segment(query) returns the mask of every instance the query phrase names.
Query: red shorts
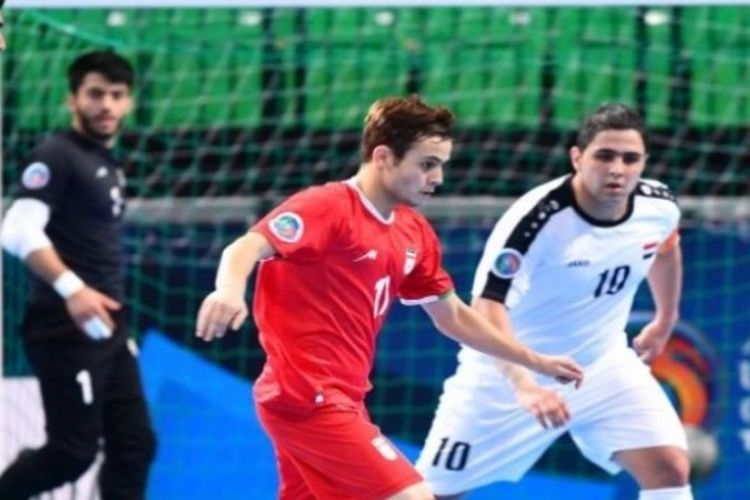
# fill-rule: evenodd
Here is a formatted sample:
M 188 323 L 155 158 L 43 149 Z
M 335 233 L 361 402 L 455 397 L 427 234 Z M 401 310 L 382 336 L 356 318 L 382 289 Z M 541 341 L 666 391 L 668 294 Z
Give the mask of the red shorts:
M 274 443 L 280 479 L 280 499 L 287 500 L 317 499 L 321 500 L 366 499 L 370 500 L 387 498 L 423 480 L 419 473 L 370 420 L 364 405 L 358 407 L 322 406 L 304 415 L 287 414 L 270 409 L 261 404 L 256 404 L 257 412 L 262 424 Z

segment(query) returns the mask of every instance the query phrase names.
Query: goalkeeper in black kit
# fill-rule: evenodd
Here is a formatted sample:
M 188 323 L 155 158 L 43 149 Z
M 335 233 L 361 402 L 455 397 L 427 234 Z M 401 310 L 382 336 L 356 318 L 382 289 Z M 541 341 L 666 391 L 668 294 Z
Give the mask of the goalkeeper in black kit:
M 144 499 L 149 468 L 155 453 L 156 441 L 148 413 L 136 360 L 135 343 L 128 339 L 122 301 L 125 288 L 121 239 L 125 181 L 121 164 L 110 153 L 122 122 L 133 106 L 134 71 L 127 60 L 111 51 L 93 51 L 79 56 L 68 68 L 69 92 L 67 104 L 73 122 L 69 130 L 46 137 L 35 149 L 23 166 L 20 183 L 2 224 L 2 247 L 23 261 L 31 272 L 32 287 L 21 328 L 24 349 L 40 385 L 46 421 L 47 443 L 41 448 L 24 452 L 0 475 L 0 500 L 25 499 L 75 480 L 87 470 L 103 446 L 104 459 L 99 478 L 102 499 Z

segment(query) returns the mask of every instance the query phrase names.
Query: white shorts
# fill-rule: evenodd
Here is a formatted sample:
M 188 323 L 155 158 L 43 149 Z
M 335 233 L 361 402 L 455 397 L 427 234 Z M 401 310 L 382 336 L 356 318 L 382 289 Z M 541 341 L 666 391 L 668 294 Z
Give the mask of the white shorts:
M 491 482 L 520 480 L 555 440 L 568 431 L 584 456 L 613 475 L 621 469 L 611 458 L 616 451 L 661 446 L 687 447 L 685 434 L 676 411 L 649 369 L 632 350 L 618 345 L 585 369 L 585 381 L 579 389 L 550 382 L 549 386 L 562 393 L 571 413 L 571 420 L 565 429 L 546 429 L 526 410 L 518 405 L 508 383 L 495 370 L 484 368 L 481 372 L 461 364 L 455 375 L 446 380 L 443 393 L 427 439 L 416 466 L 437 495 L 450 495 L 468 491 Z

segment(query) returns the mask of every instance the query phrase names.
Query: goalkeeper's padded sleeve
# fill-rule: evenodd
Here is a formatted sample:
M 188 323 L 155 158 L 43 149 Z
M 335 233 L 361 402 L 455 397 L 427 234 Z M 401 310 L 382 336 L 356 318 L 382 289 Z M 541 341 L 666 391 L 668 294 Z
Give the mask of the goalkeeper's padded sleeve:
M 31 198 L 20 198 L 15 200 L 6 213 L 0 233 L 0 238 L 3 248 L 11 254 L 23 260 L 31 253 L 36 250 L 53 246 L 44 229 L 50 218 L 50 209 L 48 205 L 39 200 Z

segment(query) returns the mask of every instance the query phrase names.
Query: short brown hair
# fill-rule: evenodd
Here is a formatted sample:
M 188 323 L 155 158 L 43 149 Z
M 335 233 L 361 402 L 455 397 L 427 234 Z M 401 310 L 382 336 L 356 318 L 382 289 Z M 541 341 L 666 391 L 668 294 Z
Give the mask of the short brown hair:
M 437 136 L 446 139 L 453 139 L 452 126 L 456 116 L 445 107 L 429 107 L 417 94 L 406 97 L 389 97 L 378 100 L 372 104 L 365 118 L 365 124 L 362 136 L 361 147 L 362 162 L 370 161 L 374 148 L 379 145 L 384 145 L 390 148 L 398 159 L 402 159 L 414 142 L 424 138 Z
M 622 103 L 606 103 L 601 105 L 585 118 L 578 132 L 576 140 L 576 146 L 583 151 L 595 138 L 598 133 L 611 130 L 636 130 L 640 135 L 647 151 L 649 145 L 646 127 L 643 119 L 636 110 Z

